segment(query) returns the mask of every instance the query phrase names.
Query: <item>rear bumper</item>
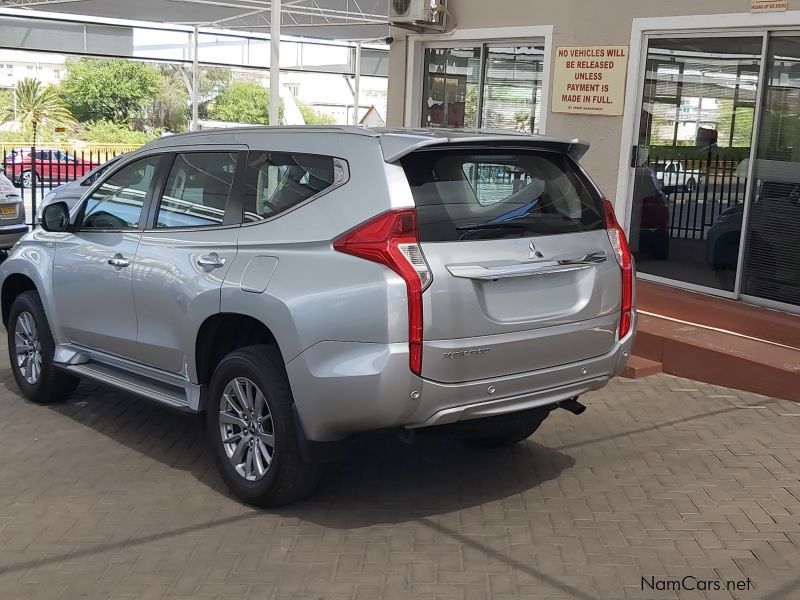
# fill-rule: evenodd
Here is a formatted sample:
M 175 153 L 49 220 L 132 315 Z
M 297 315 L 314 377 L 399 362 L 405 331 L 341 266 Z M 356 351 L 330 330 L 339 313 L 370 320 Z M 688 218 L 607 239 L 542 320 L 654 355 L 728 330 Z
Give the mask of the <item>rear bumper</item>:
M 452 384 L 437 383 L 414 376 L 409 369 L 407 344 L 375 344 L 351 342 L 319 342 L 288 363 L 287 369 L 298 413 L 307 439 L 311 441 L 337 441 L 353 433 L 389 427 L 419 428 L 509 413 L 553 404 L 602 387 L 625 367 L 633 344 L 636 321 L 635 312 L 632 332 L 604 355 L 561 366 L 502 377 Z
M 7 249 L 14 245 L 19 239 L 29 231 L 29 227 L 24 224 L 14 224 L 10 225 L 4 225 L 0 226 L 0 249 Z
M 546 406 L 565 400 L 579 396 L 586 392 L 599 389 L 605 386 L 609 380 L 608 375 L 589 380 L 585 380 L 562 386 L 535 391 L 525 392 L 519 395 L 493 400 L 487 400 L 443 409 L 436 412 L 421 423 L 413 423 L 405 426 L 409 428 L 420 428 L 454 423 L 460 421 L 489 417 Z
M 635 335 L 636 317 L 635 312 L 632 332 L 615 344 L 611 351 L 603 355 L 573 363 L 515 375 L 456 384 L 445 384 L 425 380 L 423 384 L 422 404 L 405 426 L 415 428 L 446 424 L 464 420 L 487 417 L 545 406 L 601 388 L 612 378 L 623 370 L 629 358 Z

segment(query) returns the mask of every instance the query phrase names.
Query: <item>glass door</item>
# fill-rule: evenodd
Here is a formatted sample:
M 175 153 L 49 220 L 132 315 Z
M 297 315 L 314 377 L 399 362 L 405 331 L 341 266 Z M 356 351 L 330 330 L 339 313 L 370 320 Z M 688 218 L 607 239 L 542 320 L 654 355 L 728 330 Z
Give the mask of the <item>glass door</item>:
M 637 145 L 632 153 L 633 188 L 629 234 L 631 248 L 636 256 L 638 272 L 649 278 L 727 296 L 734 297 L 739 262 L 741 231 L 747 187 L 748 158 L 751 154 L 764 41 L 764 35 L 706 35 L 689 37 L 654 37 L 649 39 L 642 91 Z
M 741 294 L 763 302 L 800 307 L 800 35 L 770 35 L 766 64 L 767 68 L 753 173 L 752 199 L 745 226 L 747 232 L 741 279 Z

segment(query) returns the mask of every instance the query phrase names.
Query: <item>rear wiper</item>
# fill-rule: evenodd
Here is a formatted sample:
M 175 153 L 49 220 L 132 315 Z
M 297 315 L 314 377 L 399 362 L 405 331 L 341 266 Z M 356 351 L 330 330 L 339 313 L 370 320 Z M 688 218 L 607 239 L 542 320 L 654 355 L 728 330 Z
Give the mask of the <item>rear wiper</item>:
M 528 227 L 528 224 L 508 222 L 503 222 L 499 223 L 488 223 L 469 225 L 457 226 L 456 229 L 460 231 L 463 230 L 498 229 L 524 229 Z

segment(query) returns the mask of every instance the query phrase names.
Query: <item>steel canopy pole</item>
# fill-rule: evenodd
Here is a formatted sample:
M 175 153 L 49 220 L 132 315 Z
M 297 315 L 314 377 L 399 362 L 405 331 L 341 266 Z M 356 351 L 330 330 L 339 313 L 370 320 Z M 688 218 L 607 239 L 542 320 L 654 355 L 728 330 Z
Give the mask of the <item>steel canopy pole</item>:
M 272 0 L 271 5 L 270 36 L 270 88 L 269 125 L 279 125 L 280 89 L 280 61 L 281 9 L 281 0 Z
M 360 41 L 356 43 L 355 51 L 354 70 L 354 85 L 353 94 L 354 98 L 353 117 L 353 125 L 356 126 L 359 124 L 359 112 L 360 90 L 361 62 L 361 43 Z
M 192 44 L 193 44 L 192 59 L 192 74 L 191 107 L 191 131 L 198 131 L 198 105 L 199 79 L 198 34 L 198 27 L 194 25 Z

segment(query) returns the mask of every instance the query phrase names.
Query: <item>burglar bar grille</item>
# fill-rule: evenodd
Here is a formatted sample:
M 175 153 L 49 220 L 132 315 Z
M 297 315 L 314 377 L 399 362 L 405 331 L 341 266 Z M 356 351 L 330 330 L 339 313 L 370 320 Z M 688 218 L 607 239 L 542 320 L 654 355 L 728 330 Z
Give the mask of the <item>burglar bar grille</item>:
M 5 176 L 20 189 L 26 209 L 26 224 L 36 225 L 36 214 L 43 197 L 53 189 L 66 183 L 82 178 L 95 168 L 123 152 L 114 150 L 70 152 L 54 148 L 19 147 L 4 152 L 1 165 Z

